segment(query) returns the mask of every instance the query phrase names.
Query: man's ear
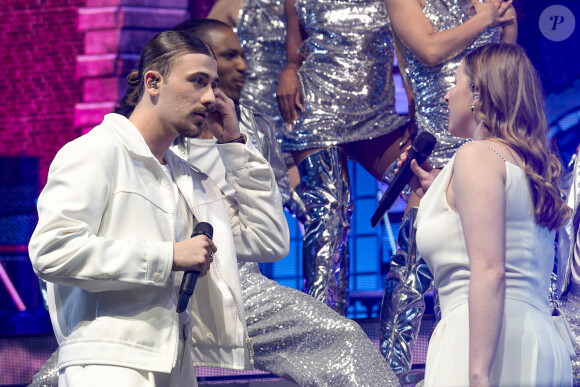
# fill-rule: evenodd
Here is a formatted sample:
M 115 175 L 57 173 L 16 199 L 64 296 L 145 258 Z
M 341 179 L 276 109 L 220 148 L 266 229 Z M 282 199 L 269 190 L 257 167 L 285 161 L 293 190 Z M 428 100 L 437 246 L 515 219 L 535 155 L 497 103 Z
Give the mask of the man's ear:
M 159 89 L 161 82 L 161 76 L 158 72 L 150 70 L 145 73 L 144 79 L 144 83 L 145 89 L 150 95 L 155 96 L 159 95 Z

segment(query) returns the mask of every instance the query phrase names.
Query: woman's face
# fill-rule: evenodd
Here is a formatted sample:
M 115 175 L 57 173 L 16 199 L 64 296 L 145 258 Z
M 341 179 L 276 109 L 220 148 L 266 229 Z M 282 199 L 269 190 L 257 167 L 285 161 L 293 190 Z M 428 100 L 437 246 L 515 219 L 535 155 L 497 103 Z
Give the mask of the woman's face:
M 447 93 L 444 98 L 448 104 L 450 113 L 449 120 L 449 130 L 451 134 L 457 137 L 470 138 L 474 138 L 475 131 L 477 127 L 475 116 L 471 110 L 471 106 L 477 101 L 474 98 L 474 93 L 471 89 L 471 85 L 468 78 L 464 72 L 464 66 L 462 62 L 454 74 L 455 84 Z

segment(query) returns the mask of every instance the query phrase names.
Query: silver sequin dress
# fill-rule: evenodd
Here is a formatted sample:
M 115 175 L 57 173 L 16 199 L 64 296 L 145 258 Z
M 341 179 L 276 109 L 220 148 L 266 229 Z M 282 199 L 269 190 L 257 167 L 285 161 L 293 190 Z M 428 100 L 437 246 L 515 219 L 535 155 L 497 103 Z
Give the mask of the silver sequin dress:
M 280 114 L 276 100 L 276 92 L 280 73 L 286 65 L 285 41 L 286 31 L 283 0 L 245 0 L 240 13 L 237 28 L 237 33 L 245 50 L 245 59 L 247 64 L 246 81 L 240 99 L 240 103 L 250 107 L 253 111 L 258 112 L 272 119 L 277 125 L 280 121 Z
M 453 85 L 455 72 L 463 58 L 477 47 L 500 40 L 498 27 L 482 34 L 464 50 L 453 58 L 439 65 L 428 66 L 420 62 L 414 54 L 409 50 L 406 55 L 406 66 L 404 70 L 406 77 L 412 88 L 415 99 L 415 118 L 419 132 L 428 131 L 437 137 L 437 144 L 429 160 L 434 167 L 441 168 L 445 165 L 465 140 L 452 136 L 448 130 L 448 122 L 449 112 L 447 104 L 444 100 L 444 96 Z M 460 25 L 473 16 L 475 11 L 470 0 L 425 0 L 425 6 L 423 12 L 436 32 L 446 30 Z
M 334 1 L 330 0 L 297 0 L 295 4 L 299 19 L 308 36 L 299 49 L 305 59 L 298 72 L 306 110 L 302 113 L 293 129 L 284 131 L 283 151 L 299 151 L 369 139 L 384 135 L 402 126 L 407 120 L 396 113 L 394 101 L 395 91 L 392 76 L 392 69 L 394 57 L 393 40 L 383 0 Z

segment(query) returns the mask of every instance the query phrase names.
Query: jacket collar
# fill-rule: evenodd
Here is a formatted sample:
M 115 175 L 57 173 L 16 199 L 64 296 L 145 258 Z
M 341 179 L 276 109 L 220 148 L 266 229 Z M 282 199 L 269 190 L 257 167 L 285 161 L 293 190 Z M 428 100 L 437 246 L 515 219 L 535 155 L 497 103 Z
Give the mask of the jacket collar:
M 103 124 L 113 130 L 128 151 L 139 156 L 149 158 L 154 156 L 151 151 L 144 138 L 135 125 L 124 116 L 115 113 L 111 113 L 104 116 Z

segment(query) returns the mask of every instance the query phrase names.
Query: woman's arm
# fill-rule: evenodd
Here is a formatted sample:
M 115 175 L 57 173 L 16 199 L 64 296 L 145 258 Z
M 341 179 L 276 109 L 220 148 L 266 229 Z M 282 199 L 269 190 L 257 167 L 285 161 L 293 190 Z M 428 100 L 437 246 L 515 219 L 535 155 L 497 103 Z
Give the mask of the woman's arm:
M 284 70 L 280 73 L 280 77 L 277 92 L 277 99 L 282 118 L 288 124 L 292 125 L 298 118 L 297 108 L 303 110 L 303 103 L 298 80 L 297 72 L 305 58 L 297 52 L 299 48 L 305 38 L 304 33 L 301 29 L 295 5 L 295 0 L 287 0 L 285 3 L 286 35 L 286 44 L 287 64 Z
M 506 11 L 511 5 L 511 1 L 493 0 L 483 3 L 474 0 L 476 14 L 464 23 L 456 27 L 443 31 L 435 32 L 425 15 L 419 3 L 414 0 L 385 0 L 386 5 L 393 29 L 402 41 L 417 57 L 420 61 L 427 65 L 436 65 L 452 57 L 460 52 L 467 46 L 488 27 L 507 22 L 512 20 L 512 15 L 505 15 Z
M 463 229 L 470 266 L 469 301 L 469 377 L 471 386 L 489 386 L 489 374 L 494 358 L 500 335 L 503 318 L 505 291 L 505 177 L 505 164 L 496 154 L 480 144 L 472 143 L 464 146 L 457 152 L 452 179 L 447 193 L 448 203 L 458 211 Z

